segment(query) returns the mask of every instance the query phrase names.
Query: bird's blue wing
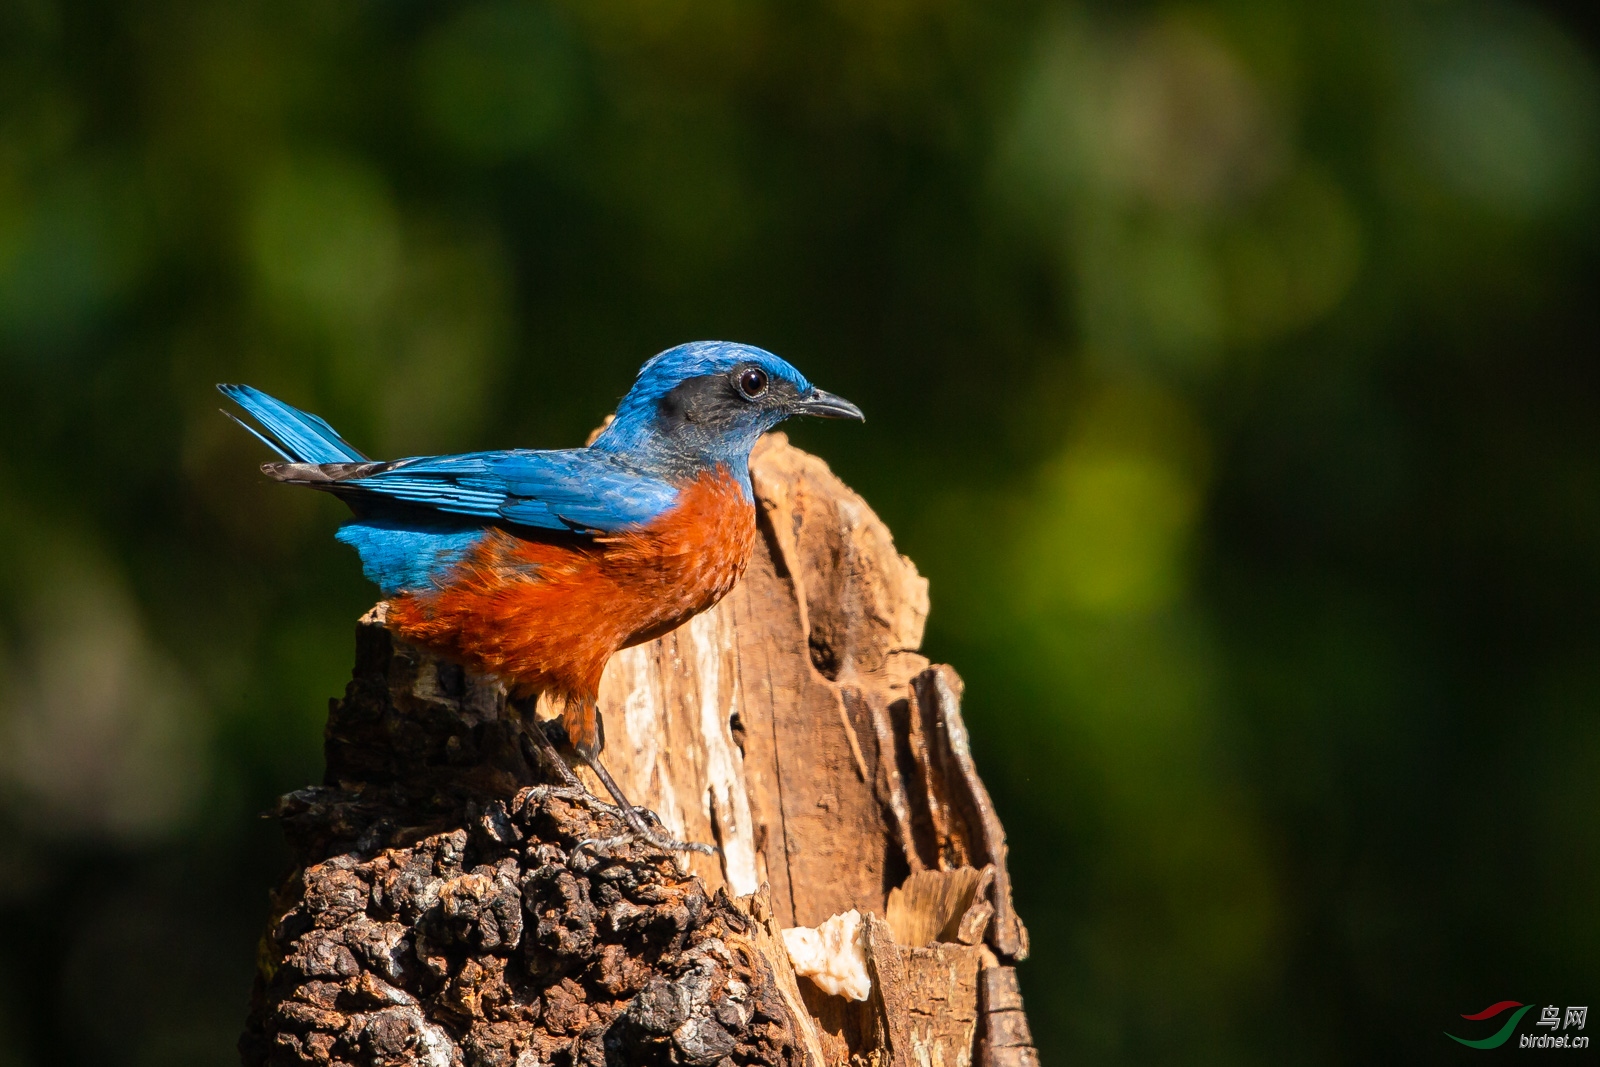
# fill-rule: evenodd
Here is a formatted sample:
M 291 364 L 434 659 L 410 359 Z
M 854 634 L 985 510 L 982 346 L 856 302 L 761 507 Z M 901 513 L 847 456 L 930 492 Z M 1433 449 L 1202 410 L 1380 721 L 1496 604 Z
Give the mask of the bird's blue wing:
M 348 497 L 373 496 L 445 513 L 548 529 L 598 533 L 615 532 L 644 525 L 675 504 L 678 494 L 676 487 L 609 454 L 587 449 L 548 451 L 515 450 L 408 459 L 354 471 L 326 487 Z

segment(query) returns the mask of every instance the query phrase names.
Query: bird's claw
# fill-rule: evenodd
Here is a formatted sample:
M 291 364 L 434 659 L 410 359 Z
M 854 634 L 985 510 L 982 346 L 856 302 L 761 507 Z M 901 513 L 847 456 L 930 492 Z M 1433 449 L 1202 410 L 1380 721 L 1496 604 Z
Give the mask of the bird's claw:
M 624 834 L 610 837 L 598 838 L 586 838 L 579 841 L 575 847 L 593 852 L 601 852 L 617 846 L 625 844 L 632 840 L 632 835 Z
M 695 842 L 689 842 L 670 837 L 658 831 L 652 822 L 659 826 L 660 821 L 656 813 L 643 806 L 634 806 L 632 810 L 635 819 L 627 820 L 635 835 L 656 847 L 667 851 L 682 852 L 689 851 L 711 856 L 717 855 L 717 849 L 713 846 Z
M 710 856 L 717 855 L 717 849 L 713 846 L 695 842 L 680 841 L 659 832 L 645 822 L 646 818 L 656 819 L 655 813 L 641 806 L 635 806 L 626 815 L 622 809 L 596 801 L 592 806 L 622 819 L 626 825 L 625 832 L 615 836 L 600 838 L 588 838 L 579 842 L 577 847 L 592 851 L 614 847 L 636 839 L 661 850 L 672 852 L 694 852 Z
M 666 851 L 679 852 L 693 852 L 709 856 L 718 856 L 718 849 L 714 846 L 697 842 L 689 842 L 663 837 L 659 835 L 651 834 L 644 838 L 649 843 L 656 847 Z
M 596 756 L 580 753 L 618 803 L 614 806 L 601 801 L 591 793 L 556 750 L 544 724 L 534 724 L 529 731 L 524 731 L 521 738 L 528 761 L 548 764 L 564 779 L 563 786 L 545 785 L 546 795 L 559 796 L 584 805 L 592 810 L 619 818 L 627 825 L 627 833 L 614 837 L 585 839 L 579 842 L 579 848 L 606 848 L 635 838 L 661 850 L 672 852 L 694 852 L 710 856 L 718 855 L 715 846 L 674 839 L 658 832 L 647 823 L 646 819 L 660 821 L 648 808 L 631 805 Z M 544 758 L 540 759 L 534 755 L 535 748 Z
M 576 786 L 563 786 L 544 784 L 530 787 L 529 796 L 536 799 L 555 798 L 582 805 L 592 810 L 625 820 L 623 812 L 619 807 L 601 800 L 580 784 Z

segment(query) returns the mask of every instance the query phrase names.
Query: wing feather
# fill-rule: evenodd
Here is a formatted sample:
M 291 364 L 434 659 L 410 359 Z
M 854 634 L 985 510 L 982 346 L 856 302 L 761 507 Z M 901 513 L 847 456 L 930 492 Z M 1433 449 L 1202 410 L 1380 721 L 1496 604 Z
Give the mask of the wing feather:
M 644 525 L 675 504 L 678 490 L 664 479 L 641 470 L 608 453 L 584 449 L 548 451 L 514 450 L 404 459 L 387 464 L 329 465 L 310 471 L 286 464 L 269 465 L 280 478 L 331 491 L 355 503 L 361 499 L 390 500 L 439 512 L 549 529 L 606 534 Z

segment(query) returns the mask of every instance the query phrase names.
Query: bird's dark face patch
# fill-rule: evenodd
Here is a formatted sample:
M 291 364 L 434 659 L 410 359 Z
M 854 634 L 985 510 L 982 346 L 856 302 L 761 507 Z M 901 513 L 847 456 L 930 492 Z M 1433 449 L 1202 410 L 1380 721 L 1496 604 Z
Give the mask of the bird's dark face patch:
M 697 438 L 704 434 L 717 435 L 740 430 L 762 432 L 788 415 L 801 397 L 793 383 L 784 378 L 772 376 L 755 363 L 741 363 L 724 373 L 697 376 L 681 382 L 660 399 L 656 423 L 657 431 L 667 436 Z

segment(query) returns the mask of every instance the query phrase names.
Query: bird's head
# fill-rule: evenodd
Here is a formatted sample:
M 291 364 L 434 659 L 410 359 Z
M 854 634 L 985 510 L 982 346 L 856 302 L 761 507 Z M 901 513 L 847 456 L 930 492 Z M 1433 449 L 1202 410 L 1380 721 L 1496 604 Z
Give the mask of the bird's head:
M 631 389 L 618 406 L 615 418 L 591 446 L 672 465 L 692 466 L 723 462 L 741 472 L 758 437 L 792 416 L 802 415 L 863 421 L 864 415 L 854 404 L 817 388 L 786 361 L 762 349 L 736 343 L 706 341 L 681 345 L 656 355 L 643 365 Z

